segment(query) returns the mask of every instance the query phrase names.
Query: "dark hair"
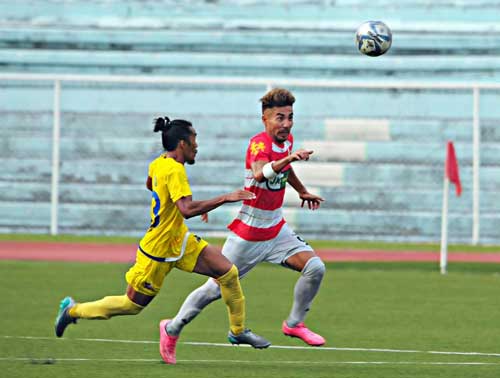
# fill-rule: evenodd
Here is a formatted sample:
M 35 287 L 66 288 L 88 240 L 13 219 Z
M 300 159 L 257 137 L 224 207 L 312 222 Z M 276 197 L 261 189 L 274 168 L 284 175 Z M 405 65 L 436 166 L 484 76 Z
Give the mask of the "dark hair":
M 175 150 L 180 140 L 189 141 L 189 136 L 195 133 L 192 127 L 192 123 L 185 120 L 177 119 L 170 121 L 169 117 L 159 117 L 154 120 L 154 132 L 162 131 L 162 145 L 166 151 L 171 151 Z
M 267 109 L 276 107 L 289 106 L 293 105 L 295 101 L 295 97 L 293 95 L 289 90 L 282 88 L 274 88 L 265 94 L 260 100 L 262 103 L 262 113 Z

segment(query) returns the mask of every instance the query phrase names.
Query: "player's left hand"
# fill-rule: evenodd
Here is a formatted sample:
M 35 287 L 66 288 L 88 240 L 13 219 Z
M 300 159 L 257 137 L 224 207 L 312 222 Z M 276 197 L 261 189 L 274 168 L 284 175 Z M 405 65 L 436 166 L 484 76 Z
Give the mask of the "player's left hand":
M 207 223 L 208 223 L 208 213 L 203 213 L 202 215 L 201 213 L 201 218 L 202 222 Z
M 304 205 L 307 201 L 308 208 L 311 210 L 315 210 L 319 208 L 321 203 L 325 200 L 321 197 L 307 192 L 304 193 L 301 193 L 299 196 L 302 201 L 301 207 L 304 207 Z

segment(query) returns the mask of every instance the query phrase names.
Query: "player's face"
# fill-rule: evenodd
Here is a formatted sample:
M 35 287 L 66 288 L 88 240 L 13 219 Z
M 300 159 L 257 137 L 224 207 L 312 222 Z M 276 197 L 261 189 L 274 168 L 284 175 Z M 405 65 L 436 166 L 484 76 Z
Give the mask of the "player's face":
M 189 137 L 188 141 L 185 141 L 184 146 L 185 144 L 184 151 L 184 159 L 187 164 L 191 165 L 195 163 L 195 158 L 197 153 L 197 149 L 198 145 L 196 141 L 196 133 L 193 128 L 193 132 Z
M 271 136 L 275 142 L 279 143 L 283 143 L 287 140 L 292 128 L 293 124 L 293 106 L 284 106 L 282 107 L 277 107 L 265 110 L 262 119 L 264 123 L 267 134 Z

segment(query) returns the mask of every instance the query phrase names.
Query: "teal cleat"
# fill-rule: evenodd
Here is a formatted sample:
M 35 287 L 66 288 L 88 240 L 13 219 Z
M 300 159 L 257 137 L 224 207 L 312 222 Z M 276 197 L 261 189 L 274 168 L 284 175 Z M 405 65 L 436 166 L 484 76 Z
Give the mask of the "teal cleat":
M 55 321 L 55 332 L 57 337 L 62 337 L 65 330 L 68 325 L 72 323 L 76 323 L 76 318 L 71 317 L 69 314 L 69 309 L 73 307 L 76 303 L 72 298 L 68 296 L 63 299 L 60 303 L 58 314 Z
M 248 329 L 246 329 L 240 334 L 236 335 L 229 331 L 228 335 L 228 339 L 231 344 L 239 345 L 240 344 L 247 344 L 257 349 L 263 349 L 268 347 L 272 344 L 268 340 L 252 332 Z

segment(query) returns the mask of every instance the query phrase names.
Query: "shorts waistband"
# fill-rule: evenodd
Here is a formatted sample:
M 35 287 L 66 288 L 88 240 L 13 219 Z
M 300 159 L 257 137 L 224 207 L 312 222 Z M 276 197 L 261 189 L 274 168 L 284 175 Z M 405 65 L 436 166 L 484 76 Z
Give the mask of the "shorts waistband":
M 151 255 L 143 250 L 139 245 L 138 247 L 139 251 L 147 257 L 155 261 L 160 262 L 166 262 L 166 259 L 164 258 L 162 258 Z
M 140 244 L 138 247 L 139 251 L 147 257 L 155 261 L 160 262 L 173 262 L 178 260 L 183 257 L 186 247 L 188 238 L 190 234 L 190 232 L 186 232 L 184 236 L 180 255 L 175 257 L 169 257 L 165 258 L 154 256 L 144 251 L 140 246 Z

